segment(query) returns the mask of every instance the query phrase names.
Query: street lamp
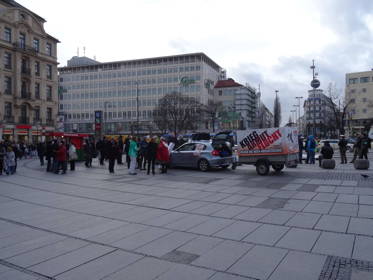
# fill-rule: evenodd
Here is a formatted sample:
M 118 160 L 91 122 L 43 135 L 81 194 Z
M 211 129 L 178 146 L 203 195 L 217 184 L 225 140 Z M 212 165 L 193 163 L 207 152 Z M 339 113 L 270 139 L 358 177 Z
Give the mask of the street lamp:
M 105 136 L 107 132 L 107 122 L 108 116 L 107 111 L 106 107 L 107 109 L 107 104 L 111 103 L 109 101 L 105 101 L 104 104 L 104 127 L 103 131 Z
M 295 109 L 290 111 L 292 114 L 293 119 L 292 123 L 294 123 L 294 114 L 296 114 L 296 110 Z
M 300 105 L 301 99 L 303 99 L 303 97 L 301 96 L 296 96 L 298 97 L 294 97 L 298 100 L 298 107 L 297 105 L 298 109 L 298 130 L 300 130 L 300 116 L 301 118 L 300 114 L 300 110 L 301 106 Z

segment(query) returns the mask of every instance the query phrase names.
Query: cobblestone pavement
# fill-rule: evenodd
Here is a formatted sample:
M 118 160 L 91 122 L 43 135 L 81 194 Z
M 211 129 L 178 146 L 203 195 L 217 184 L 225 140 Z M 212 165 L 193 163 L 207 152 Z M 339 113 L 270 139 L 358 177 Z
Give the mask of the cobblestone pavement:
M 241 280 L 245 279 L 296 280 L 330 279 L 355 280 L 373 279 L 373 169 L 362 172 L 354 170 L 351 164 L 337 166 L 335 170 L 322 170 L 313 165 L 302 165 L 263 177 L 257 175 L 252 166 L 242 166 L 235 170 L 216 170 L 203 173 L 196 170 L 171 169 L 168 174 L 146 175 L 143 170 L 136 176 L 128 175 L 124 166 L 117 166 L 114 175 L 94 163 L 94 168 L 88 169 L 79 163 L 76 171 L 61 175 L 47 173 L 35 160 L 21 160 L 16 176 L 0 176 L 0 279 L 137 279 L 180 279 Z M 366 174 L 371 177 L 363 178 L 360 174 Z

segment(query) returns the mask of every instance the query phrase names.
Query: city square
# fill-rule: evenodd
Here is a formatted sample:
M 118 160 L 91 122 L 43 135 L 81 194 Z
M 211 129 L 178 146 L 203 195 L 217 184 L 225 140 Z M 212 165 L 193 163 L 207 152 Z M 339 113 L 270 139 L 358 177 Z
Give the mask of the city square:
M 317 165 L 302 164 L 295 168 L 286 168 L 280 173 L 271 172 L 268 176 L 258 176 L 252 166 L 240 166 L 235 170 L 213 170 L 206 172 L 190 169 L 172 169 L 166 174 L 147 175 L 139 172 L 135 177 L 127 174 L 127 169 L 119 165 L 112 175 L 95 160 L 92 168 L 88 169 L 82 164 L 65 175 L 48 174 L 36 159 L 19 160 L 16 176 L 0 176 L 0 279 L 238 279 L 373 279 L 373 172 L 369 170 L 354 170 L 350 164 L 337 166 L 335 170 L 320 169 Z

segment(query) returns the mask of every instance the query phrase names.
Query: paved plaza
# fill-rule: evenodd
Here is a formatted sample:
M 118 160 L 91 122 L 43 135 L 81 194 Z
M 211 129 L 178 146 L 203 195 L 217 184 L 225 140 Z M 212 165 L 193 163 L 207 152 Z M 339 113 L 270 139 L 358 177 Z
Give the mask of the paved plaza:
M 61 175 L 49 174 L 34 160 L 20 160 L 16 176 L 0 176 L 0 279 L 22 280 L 27 279 L 76 279 L 139 280 L 146 279 L 239 280 L 250 279 L 295 280 L 341 279 L 364 280 L 373 279 L 373 169 L 363 172 L 354 170 L 351 164 L 337 166 L 335 170 L 323 170 L 318 167 L 304 164 L 295 169 L 287 169 L 278 174 L 273 173 L 264 177 L 258 176 L 252 166 L 242 166 L 234 170 L 217 170 L 204 173 L 196 170 L 171 169 L 168 174 L 145 175 L 144 171 L 136 176 L 127 175 L 125 166 L 117 166 L 114 175 L 94 162 L 94 168 L 86 169 L 83 164 L 78 164 L 76 171 Z M 361 173 L 371 176 L 365 179 Z

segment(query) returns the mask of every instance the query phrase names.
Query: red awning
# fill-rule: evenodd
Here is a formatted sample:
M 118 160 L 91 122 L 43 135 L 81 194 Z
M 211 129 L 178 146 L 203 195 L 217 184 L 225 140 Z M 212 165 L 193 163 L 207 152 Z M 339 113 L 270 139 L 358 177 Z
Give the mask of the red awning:
M 19 129 L 29 129 L 33 126 L 29 125 L 16 125 L 16 128 Z

